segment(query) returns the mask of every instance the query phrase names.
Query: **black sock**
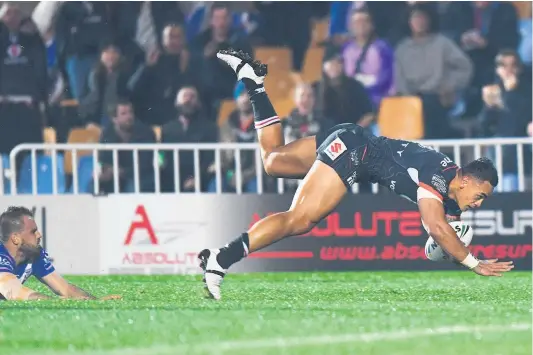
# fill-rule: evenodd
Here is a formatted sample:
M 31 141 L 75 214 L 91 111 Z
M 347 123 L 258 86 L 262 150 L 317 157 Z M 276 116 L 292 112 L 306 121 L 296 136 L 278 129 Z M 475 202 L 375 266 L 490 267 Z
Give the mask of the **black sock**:
M 257 84 L 251 79 L 244 78 L 242 80 L 247 90 L 252 106 L 254 113 L 255 128 L 260 129 L 273 124 L 279 123 L 280 120 L 267 95 L 263 86 Z
M 248 255 L 249 251 L 249 240 L 248 233 L 244 233 L 226 246 L 220 249 L 220 252 L 217 256 L 217 261 L 222 268 L 227 269 L 233 264 L 237 262 Z

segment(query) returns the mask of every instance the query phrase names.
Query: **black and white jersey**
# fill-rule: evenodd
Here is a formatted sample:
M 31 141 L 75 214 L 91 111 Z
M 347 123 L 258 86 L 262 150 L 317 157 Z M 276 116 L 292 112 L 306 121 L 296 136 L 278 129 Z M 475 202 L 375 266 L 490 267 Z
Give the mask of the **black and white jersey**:
M 440 200 L 444 205 L 447 214 L 453 216 L 459 216 L 461 212 L 456 202 L 448 197 L 450 183 L 455 178 L 458 167 L 449 157 L 431 148 L 417 143 L 401 140 L 381 138 L 385 147 L 388 151 L 387 155 L 392 159 L 388 165 L 386 159 L 378 182 L 379 184 L 416 203 L 421 198 L 432 198 Z
M 422 198 L 433 198 L 443 202 L 446 214 L 453 216 L 459 216 L 461 212 L 456 202 L 448 197 L 450 183 L 456 175 L 458 167 L 449 157 L 433 149 L 414 142 L 378 137 L 368 133 L 361 127 L 354 124 L 337 125 L 323 136 L 317 136 L 317 159 L 332 167 L 341 178 L 348 188 L 354 183 L 367 181 L 379 184 L 415 203 Z

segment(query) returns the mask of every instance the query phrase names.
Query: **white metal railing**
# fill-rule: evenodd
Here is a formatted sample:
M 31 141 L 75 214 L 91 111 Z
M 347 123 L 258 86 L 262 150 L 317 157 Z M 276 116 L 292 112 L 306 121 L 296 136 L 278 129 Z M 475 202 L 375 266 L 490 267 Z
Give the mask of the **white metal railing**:
M 233 151 L 234 155 L 236 191 L 239 194 L 243 193 L 242 184 L 243 179 L 242 174 L 241 151 L 255 151 L 255 168 L 257 183 L 257 193 L 264 194 L 263 179 L 263 168 L 260 156 L 259 146 L 254 143 L 189 143 L 187 144 L 22 144 L 14 148 L 9 157 L 11 167 L 9 177 L 11 194 L 17 194 L 18 173 L 14 167 L 18 155 L 24 152 L 29 152 L 31 157 L 31 190 L 34 195 L 38 194 L 37 187 L 37 152 L 45 151 L 51 156 L 52 188 L 52 194 L 58 194 L 57 155 L 69 150 L 72 154 L 72 193 L 79 194 L 78 177 L 78 151 L 91 151 L 95 164 L 98 169 L 98 152 L 111 151 L 113 159 L 113 184 L 115 192 L 119 191 L 119 168 L 117 163 L 119 151 L 131 151 L 133 155 L 134 172 L 133 177 L 134 194 L 140 192 L 139 152 L 153 151 L 154 185 L 155 193 L 161 193 L 159 157 L 160 152 L 172 152 L 174 165 L 173 169 L 174 191 L 180 192 L 179 152 L 192 150 L 194 158 L 194 193 L 201 193 L 200 160 L 200 151 L 214 151 L 214 163 L 216 187 L 216 193 L 223 193 L 223 176 L 221 156 L 222 151 Z M 432 140 L 422 140 L 417 142 L 429 146 L 450 156 L 459 166 L 464 161 L 469 161 L 481 157 L 483 153 L 490 149 L 495 153 L 495 165 L 501 178 L 503 171 L 503 162 L 502 147 L 510 145 L 515 147 L 516 151 L 518 183 L 518 191 L 526 191 L 526 173 L 523 165 L 524 149 L 531 149 L 532 142 L 530 138 L 492 138 L 488 139 Z M 285 189 L 284 179 L 277 179 L 277 193 L 283 193 Z M 94 179 L 93 193 L 99 193 L 99 179 Z M 375 183 L 371 188 L 375 194 L 380 189 Z M 0 180 L 0 195 L 4 191 L 2 178 Z M 356 183 L 353 187 L 354 194 L 358 192 L 359 188 Z M 497 191 L 502 191 L 502 184 L 498 184 Z M 0 173 L 5 174 L 0 164 Z

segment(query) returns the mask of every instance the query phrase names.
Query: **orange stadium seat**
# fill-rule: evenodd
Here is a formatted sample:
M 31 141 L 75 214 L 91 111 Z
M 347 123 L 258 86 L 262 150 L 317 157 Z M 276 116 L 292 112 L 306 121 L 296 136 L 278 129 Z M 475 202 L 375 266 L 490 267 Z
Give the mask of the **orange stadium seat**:
M 413 140 L 424 138 L 424 127 L 422 105 L 421 99 L 417 97 L 390 97 L 382 99 L 379 111 L 378 119 L 378 123 L 381 135 L 389 138 Z
M 301 76 L 304 82 L 312 83 L 321 79 L 322 73 L 322 66 L 325 49 L 324 47 L 312 47 L 307 50 L 304 60 Z
M 68 143 L 98 143 L 101 129 L 97 128 L 88 129 L 84 128 L 79 128 L 77 129 L 72 129 L 69 134 L 68 139 Z M 72 151 L 66 151 L 64 164 L 65 168 L 65 173 L 70 174 L 72 173 Z M 77 150 L 77 156 L 78 160 L 81 156 L 92 154 L 92 151 L 88 150 Z
M 295 107 L 295 104 L 293 99 L 292 96 L 291 97 L 276 101 L 273 102 L 273 107 L 275 108 L 276 112 L 281 119 L 286 118 L 292 111 Z
M 320 20 L 314 21 L 312 30 L 312 34 L 311 47 L 316 46 L 323 42 L 328 38 L 329 28 L 329 20 L 327 17 L 326 19 L 322 19 Z
M 236 109 L 236 105 L 235 101 L 231 100 L 223 100 L 220 105 L 218 112 L 217 123 L 219 127 L 225 124 L 225 123 L 228 119 L 231 113 Z
M 514 5 L 517 11 L 518 15 L 520 19 L 528 19 L 532 18 L 532 2 L 530 1 L 513 1 L 513 5 Z
M 290 72 L 274 72 L 268 74 L 265 79 L 264 85 L 269 97 L 274 101 L 278 99 L 285 99 L 293 94 L 293 91 L 296 84 L 293 77 Z
M 78 101 L 74 99 L 69 99 L 67 100 L 63 100 L 60 102 L 60 106 L 63 107 L 77 107 L 78 105 Z
M 254 57 L 263 63 L 268 65 L 269 73 L 276 72 L 288 72 L 292 71 L 292 52 L 290 49 L 281 47 L 256 47 L 254 51 Z

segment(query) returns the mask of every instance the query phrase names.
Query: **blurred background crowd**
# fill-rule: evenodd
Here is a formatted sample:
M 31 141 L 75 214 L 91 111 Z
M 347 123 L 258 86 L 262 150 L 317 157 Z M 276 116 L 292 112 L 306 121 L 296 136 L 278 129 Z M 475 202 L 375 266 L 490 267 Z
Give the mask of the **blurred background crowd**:
M 216 58 L 216 51 L 230 47 L 244 50 L 270 66 L 265 88 L 283 120 L 286 142 L 317 133 L 338 123 L 355 122 L 377 134 L 412 139 L 456 139 L 466 137 L 521 137 L 531 135 L 532 107 L 531 59 L 532 51 L 531 2 L 444 1 L 440 2 L 409 1 L 349 2 L 177 2 L 171 1 L 159 2 L 64 2 L 5 2 L 0 11 L 0 44 L 4 49 L 0 66 L 0 153 L 5 157 L 17 144 L 49 142 L 156 143 L 179 143 L 254 142 L 253 113 L 246 91 L 236 80 L 233 72 Z M 195 160 L 192 152 L 179 152 L 179 164 L 172 151 L 160 153 L 159 162 L 161 190 L 168 192 L 175 191 L 176 164 L 180 191 L 191 191 L 198 187 L 204 192 L 215 191 L 214 152 L 204 151 L 199 156 L 200 169 L 194 169 Z M 256 154 L 242 150 L 239 160 L 242 167 L 241 189 L 246 192 L 257 192 Z M 96 177 L 101 192 L 115 192 L 111 152 L 99 155 L 101 167 Z M 131 191 L 133 179 L 133 159 L 131 153 L 119 152 L 119 191 Z M 142 191 L 149 192 L 154 190 L 153 153 L 143 152 L 139 154 Z M 221 157 L 224 191 L 236 191 L 235 153 L 228 152 Z M 508 190 L 516 189 L 517 150 L 504 148 L 504 171 L 509 173 Z M 92 191 L 93 177 L 91 172 L 88 178 L 79 180 L 79 191 Z M 276 182 L 264 176 L 264 191 L 276 189 Z M 531 152 L 526 150 L 523 162 L 530 176 Z M 65 156 L 65 175 L 72 174 L 72 167 Z M 287 191 L 296 188 L 296 182 L 287 181 Z M 24 164 L 22 153 L 16 168 Z

